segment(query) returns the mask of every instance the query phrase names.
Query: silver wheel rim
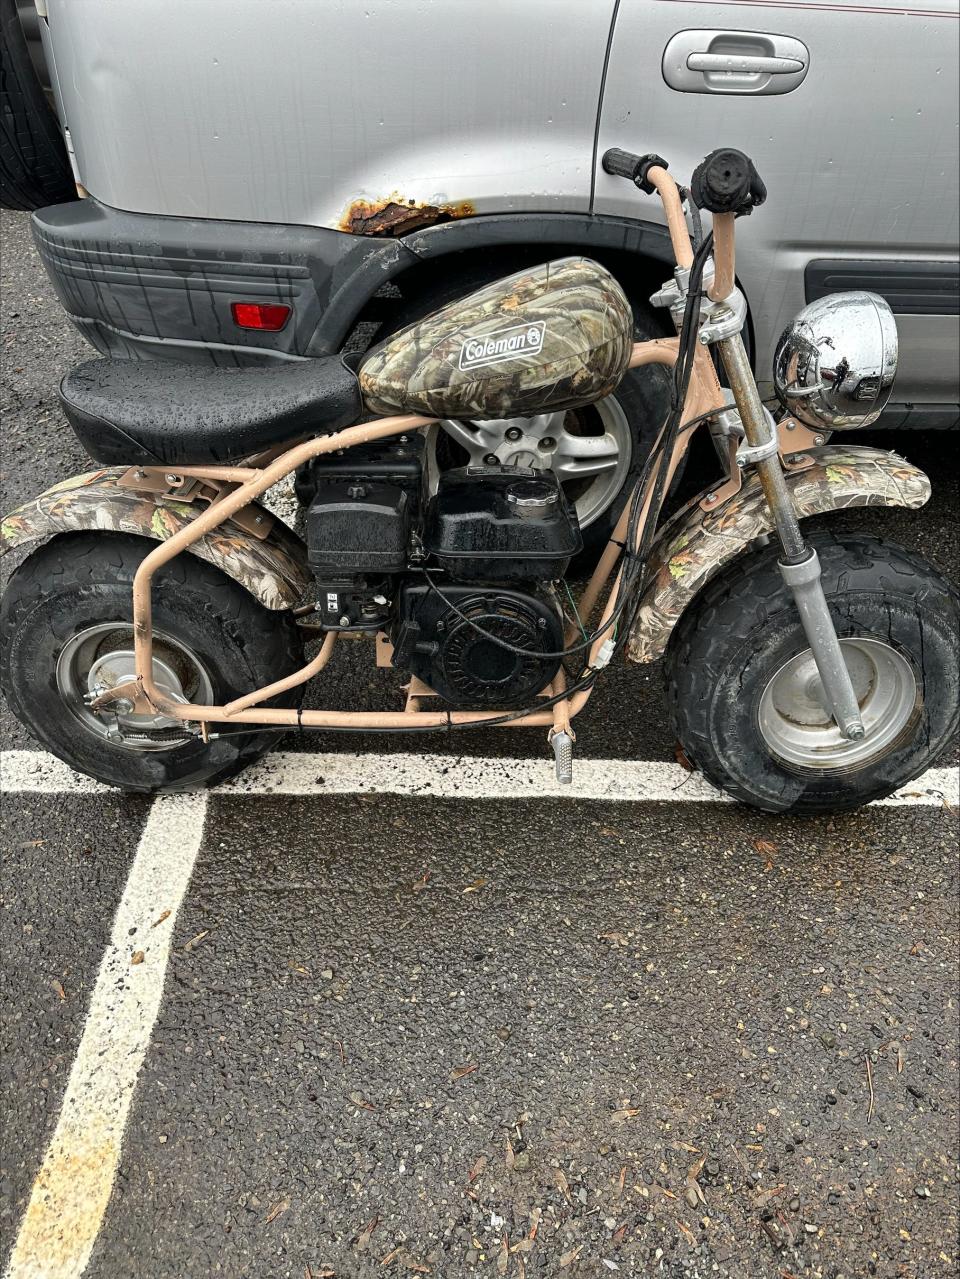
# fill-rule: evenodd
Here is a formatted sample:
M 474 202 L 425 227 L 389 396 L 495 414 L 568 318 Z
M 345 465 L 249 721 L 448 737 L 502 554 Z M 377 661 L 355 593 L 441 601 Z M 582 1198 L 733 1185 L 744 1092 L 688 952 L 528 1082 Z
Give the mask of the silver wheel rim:
M 57 660 L 56 681 L 59 693 L 69 711 L 86 730 L 115 746 L 138 751 L 170 750 L 195 740 L 195 734 L 185 730 L 182 722 L 162 715 L 134 714 L 128 703 L 118 702 L 100 712 L 91 709 L 89 702 L 106 690 L 136 677 L 132 627 L 124 623 L 103 623 L 86 628 L 71 638 L 64 646 Z M 199 659 L 184 645 L 161 632 L 154 632 L 153 680 L 158 687 L 174 701 L 213 704 L 213 690 L 210 678 Z
M 616 396 L 612 396 L 581 409 L 541 414 L 528 418 L 508 418 L 474 422 L 442 420 L 441 428 L 469 454 L 469 465 L 498 464 L 554 471 L 577 513 L 580 528 L 587 528 L 614 504 L 629 474 L 633 450 L 633 437 L 626 414 Z
M 807 649 L 788 660 L 770 679 L 762 694 L 759 707 L 759 730 L 770 751 L 785 763 L 805 770 L 834 771 L 862 768 L 891 752 L 903 739 L 919 717 L 921 700 L 918 682 L 912 665 L 892 646 L 873 639 L 851 638 L 841 640 L 842 651 L 857 695 L 865 731 L 864 738 L 855 742 L 844 739 L 826 708 L 822 687 L 811 649 Z

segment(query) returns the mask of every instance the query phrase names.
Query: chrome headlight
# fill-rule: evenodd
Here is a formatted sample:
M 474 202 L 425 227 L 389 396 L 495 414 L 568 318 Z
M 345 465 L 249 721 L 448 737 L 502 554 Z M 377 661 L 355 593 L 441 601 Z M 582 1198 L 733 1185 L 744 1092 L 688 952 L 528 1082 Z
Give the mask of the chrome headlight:
M 865 291 L 830 295 L 809 304 L 779 338 L 774 359 L 774 384 L 779 400 L 791 414 L 813 429 L 841 430 L 862 427 L 877 419 L 889 397 L 897 368 L 898 344 L 896 324 L 890 307 L 882 297 Z

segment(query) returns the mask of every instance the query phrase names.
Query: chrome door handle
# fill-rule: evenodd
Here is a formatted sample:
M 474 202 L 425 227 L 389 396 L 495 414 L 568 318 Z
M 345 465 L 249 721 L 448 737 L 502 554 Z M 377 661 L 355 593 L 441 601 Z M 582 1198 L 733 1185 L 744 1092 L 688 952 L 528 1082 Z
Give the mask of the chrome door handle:
M 689 70 L 706 73 L 711 72 L 762 74 L 776 75 L 785 74 L 794 74 L 804 69 L 804 62 L 796 58 L 718 53 L 691 53 L 687 58 L 686 65 Z
M 674 35 L 665 47 L 662 63 L 662 74 L 668 86 L 679 92 L 758 95 L 762 94 L 777 95 L 789 92 L 801 85 L 809 69 L 810 56 L 807 48 L 798 38 L 752 31 L 708 29 L 687 29 Z

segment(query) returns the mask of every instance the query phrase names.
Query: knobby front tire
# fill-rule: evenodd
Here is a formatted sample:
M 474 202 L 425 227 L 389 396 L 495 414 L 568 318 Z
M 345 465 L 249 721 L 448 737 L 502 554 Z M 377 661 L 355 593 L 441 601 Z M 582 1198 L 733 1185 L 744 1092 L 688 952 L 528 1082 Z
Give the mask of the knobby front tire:
M 820 557 L 825 594 L 861 701 L 861 713 L 871 726 L 861 750 L 847 749 L 817 701 L 817 676 L 793 601 L 780 576 L 775 545 L 742 556 L 710 581 L 680 620 L 665 654 L 667 689 L 676 736 L 687 757 L 716 786 L 741 802 L 766 811 L 811 814 L 849 810 L 892 794 L 935 764 L 957 733 L 960 692 L 960 597 L 955 587 L 921 557 L 869 535 L 817 533 L 808 539 Z

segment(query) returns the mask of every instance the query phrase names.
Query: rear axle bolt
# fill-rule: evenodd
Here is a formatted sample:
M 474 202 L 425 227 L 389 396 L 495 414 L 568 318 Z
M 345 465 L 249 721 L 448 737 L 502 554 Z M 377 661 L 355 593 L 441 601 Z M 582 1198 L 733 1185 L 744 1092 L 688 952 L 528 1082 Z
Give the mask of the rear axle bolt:
M 519 440 L 522 436 L 522 431 L 516 427 L 512 427 L 506 430 L 506 438 L 511 441 Z
M 496 454 L 491 453 L 485 456 L 484 460 L 484 464 L 491 467 L 499 465 L 499 460 Z

